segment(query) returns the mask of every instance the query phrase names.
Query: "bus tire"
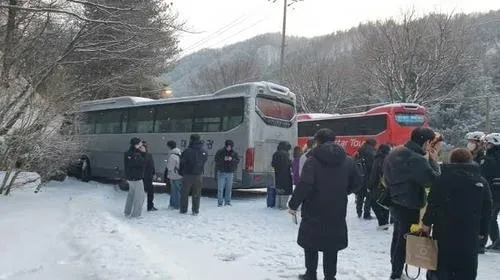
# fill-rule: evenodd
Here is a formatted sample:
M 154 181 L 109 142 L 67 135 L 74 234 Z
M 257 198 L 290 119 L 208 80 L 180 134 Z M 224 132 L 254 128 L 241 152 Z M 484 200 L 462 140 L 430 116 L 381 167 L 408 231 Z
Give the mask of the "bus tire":
M 83 159 L 83 161 L 81 169 L 81 181 L 85 182 L 89 182 L 91 179 L 91 170 L 90 161 L 87 159 Z
M 127 181 L 125 180 L 120 180 L 118 184 L 118 187 L 123 191 L 128 191 L 129 189 L 129 185 Z

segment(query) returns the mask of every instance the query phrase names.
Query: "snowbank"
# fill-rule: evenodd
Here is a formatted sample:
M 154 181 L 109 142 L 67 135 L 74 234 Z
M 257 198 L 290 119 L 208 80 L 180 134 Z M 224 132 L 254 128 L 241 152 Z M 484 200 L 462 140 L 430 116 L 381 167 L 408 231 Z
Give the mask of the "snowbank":
M 38 187 L 41 183 L 41 177 L 38 173 L 32 172 L 20 172 L 15 179 L 12 186 L 11 191 L 17 189 L 21 188 L 32 189 L 34 190 L 38 188 Z M 3 181 L 5 176 L 6 176 L 6 172 L 4 171 L 0 171 L 0 185 Z M 7 186 L 9 183 L 13 178 L 14 177 L 14 173 L 9 174 L 12 175 L 8 179 Z

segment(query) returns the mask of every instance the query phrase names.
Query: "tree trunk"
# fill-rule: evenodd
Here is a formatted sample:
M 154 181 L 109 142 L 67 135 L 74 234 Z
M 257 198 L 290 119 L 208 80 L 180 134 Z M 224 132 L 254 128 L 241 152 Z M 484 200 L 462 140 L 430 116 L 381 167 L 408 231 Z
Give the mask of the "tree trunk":
M 8 11 L 8 17 L 6 27 L 5 40 L 4 44 L 3 57 L 3 61 L 1 79 L 2 84 L 7 88 L 9 87 L 9 74 L 14 60 L 13 55 L 13 50 L 15 37 L 16 21 L 17 9 L 9 8 Z M 9 0 L 9 6 L 17 6 L 17 0 Z
M 12 177 L 12 179 L 8 183 L 6 187 L 5 194 L 4 194 L 5 196 L 9 195 L 12 187 L 14 183 L 20 172 L 19 170 L 13 170 L 14 174 Z

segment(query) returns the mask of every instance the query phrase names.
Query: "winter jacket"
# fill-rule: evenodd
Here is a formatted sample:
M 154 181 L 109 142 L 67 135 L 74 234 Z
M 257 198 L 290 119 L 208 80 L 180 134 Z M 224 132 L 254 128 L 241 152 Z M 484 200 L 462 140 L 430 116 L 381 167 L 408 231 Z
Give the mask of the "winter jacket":
M 492 203 L 491 194 L 487 181 L 481 175 L 479 165 L 471 163 L 472 164 L 444 164 L 442 167 L 442 174 L 433 184 L 430 191 L 428 205 L 423 219 L 423 223 L 428 226 L 434 225 L 433 230 L 433 237 L 438 240 L 439 250 L 459 250 L 465 253 L 470 252 L 477 252 L 479 240 L 479 236 L 487 236 L 491 214 Z
M 153 177 L 155 174 L 156 173 L 155 170 L 154 160 L 152 154 L 148 153 L 144 153 L 145 162 L 144 175 L 144 181 L 147 182 L 151 182 L 153 181 Z
M 219 150 L 218 150 L 215 156 L 215 165 L 216 171 L 220 172 L 229 173 L 234 173 L 237 169 L 240 160 L 239 157 L 238 153 L 232 149 L 230 150 L 232 151 L 227 151 L 225 147 Z M 228 156 L 232 158 L 231 161 L 226 161 L 224 157 Z
M 179 173 L 181 176 L 192 175 L 199 175 L 203 174 L 204 170 L 204 166 L 207 160 L 207 152 L 203 148 L 203 144 L 200 140 L 196 142 L 190 142 L 188 148 L 182 153 L 180 161 Z
M 482 173 L 484 177 L 488 182 L 492 191 L 493 199 L 496 203 L 500 202 L 500 146 L 495 146 L 487 151 L 482 165 L 481 166 Z
M 278 150 L 273 154 L 272 161 L 272 167 L 274 168 L 275 178 L 275 187 L 278 195 L 291 195 L 293 190 L 291 167 L 291 161 L 289 155 L 287 151 L 283 149 L 283 147 L 278 146 Z
M 296 210 L 302 204 L 301 214 L 302 218 L 299 230 L 297 242 L 301 247 L 321 251 L 337 251 L 346 248 L 348 244 L 348 240 L 346 220 L 346 211 L 349 194 L 358 191 L 361 187 L 361 176 L 352 158 L 348 157 L 342 147 L 332 142 L 328 142 L 315 148 L 310 152 L 311 157 L 307 159 L 301 174 L 301 179 L 294 191 L 289 203 L 291 209 Z
M 374 158 L 373 164 L 367 181 L 367 188 L 372 192 L 378 192 L 381 186 L 381 181 L 383 174 L 383 170 L 384 162 L 388 154 L 380 151 L 377 151 L 377 153 Z
M 424 157 L 425 153 L 423 149 L 416 143 L 410 141 L 404 146 L 395 148 L 386 158 L 383 169 L 384 178 L 388 188 L 392 203 L 402 206 L 409 209 L 420 209 L 424 207 L 426 203 L 426 198 L 425 187 L 429 186 L 440 174 L 439 166 L 434 160 L 428 160 Z
M 179 173 L 180 162 L 181 152 L 179 148 L 175 148 L 170 151 L 169 156 L 167 160 L 167 178 L 171 180 L 177 180 L 182 179 L 182 177 Z
M 358 153 L 357 157 L 363 159 L 364 159 L 365 164 L 366 168 L 365 170 L 366 174 L 365 181 L 365 185 L 367 181 L 373 165 L 374 159 L 374 157 L 376 153 L 374 147 L 365 143 L 365 144 L 362 145 L 358 151 Z
M 307 159 L 308 158 L 310 157 L 309 152 L 312 150 L 310 149 L 308 150 L 301 155 L 299 163 L 299 176 L 301 175 L 303 167 Z
M 145 155 L 133 147 L 131 147 L 128 151 L 124 153 L 124 166 L 125 176 L 126 180 L 131 181 L 139 181 L 144 179 L 146 160 Z

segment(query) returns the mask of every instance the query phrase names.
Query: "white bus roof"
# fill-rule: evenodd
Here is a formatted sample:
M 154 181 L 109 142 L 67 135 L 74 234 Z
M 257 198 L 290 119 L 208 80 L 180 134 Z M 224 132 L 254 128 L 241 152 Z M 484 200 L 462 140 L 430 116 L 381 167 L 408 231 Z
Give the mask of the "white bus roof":
M 199 95 L 195 96 L 177 97 L 165 99 L 158 99 L 158 100 L 146 98 L 130 96 L 119 97 L 83 102 L 79 104 L 79 111 L 93 111 L 110 109 L 128 107 L 151 105 L 158 105 L 182 102 L 199 101 L 210 99 L 217 99 L 221 98 L 245 96 L 249 94 L 252 87 L 264 87 L 271 91 L 280 93 L 289 97 L 295 95 L 287 88 L 273 83 L 262 81 L 264 82 L 255 82 L 239 84 L 227 87 L 211 94 Z
M 334 116 L 339 115 L 340 114 L 336 114 L 320 113 L 302 113 L 301 116 L 307 116 L 311 118 L 312 119 L 318 118 L 322 118 Z

